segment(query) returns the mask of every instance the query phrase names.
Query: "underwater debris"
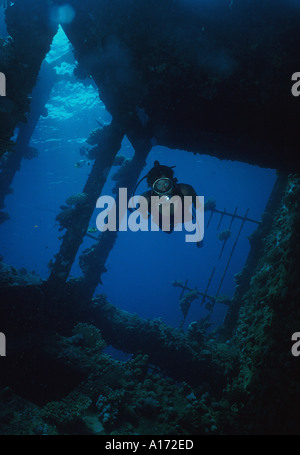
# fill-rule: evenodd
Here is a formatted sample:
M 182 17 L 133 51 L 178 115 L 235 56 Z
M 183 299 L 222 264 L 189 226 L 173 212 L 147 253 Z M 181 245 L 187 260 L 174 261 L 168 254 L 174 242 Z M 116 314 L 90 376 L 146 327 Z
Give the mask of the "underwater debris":
M 20 286 L 37 285 L 42 283 L 41 278 L 33 272 L 28 272 L 25 268 L 21 268 L 18 270 L 14 267 L 8 265 L 0 261 L 0 286 Z
M 1 211 L 0 212 L 0 224 L 1 224 L 9 220 L 10 218 L 9 214 L 5 212 Z
M 219 240 L 224 241 L 228 240 L 231 237 L 232 233 L 230 230 L 225 230 L 221 232 L 217 235 L 217 236 Z
M 216 301 L 216 297 L 212 296 L 207 293 L 213 276 L 215 272 L 215 267 L 214 267 L 209 279 L 204 293 L 197 290 L 197 288 L 193 289 L 187 286 L 189 280 L 186 280 L 185 284 L 179 281 L 173 281 L 173 286 L 183 288 L 180 297 L 180 307 L 184 317 L 180 325 L 181 330 L 183 327 L 189 311 L 191 303 L 196 299 L 202 297 L 200 305 L 201 308 L 206 301 L 205 309 L 209 310 L 209 313 L 204 319 L 208 321 L 211 315 L 215 305 Z
M 212 211 L 216 209 L 216 200 L 212 198 L 208 198 L 210 199 L 206 200 L 204 207 L 204 211 Z
M 52 268 L 48 282 L 53 282 L 57 288 L 59 282 L 62 288 L 69 275 L 71 267 L 75 259 L 76 255 L 86 233 L 99 196 L 105 183 L 112 165 L 116 156 L 120 149 L 122 141 L 124 137 L 124 131 L 119 123 L 114 122 L 102 129 L 102 136 L 101 153 L 98 154 L 92 171 L 89 175 L 85 187 L 87 193 L 79 193 L 75 199 L 75 208 L 74 213 L 65 214 L 61 213 L 63 227 L 67 224 L 68 228 L 63 238 L 59 253 L 56 256 L 56 260 Z M 100 273 L 96 272 L 98 262 L 94 261 L 95 271 L 90 269 L 89 282 L 85 282 L 88 291 L 92 293 L 98 284 Z M 71 202 L 68 198 L 67 204 L 73 204 L 74 195 Z M 76 222 L 72 222 L 76 215 Z M 93 279 L 90 278 L 93 274 Z M 99 256 L 99 253 L 95 256 Z
M 103 338 L 102 339 L 101 331 L 93 325 L 85 323 L 78 323 L 73 330 L 73 337 L 69 340 L 73 343 L 84 348 L 88 355 L 92 353 L 94 354 L 102 352 L 106 348 L 106 344 Z
M 63 205 L 61 207 L 61 212 L 56 216 L 56 220 L 60 226 L 59 231 L 70 228 L 72 225 L 75 218 L 86 206 L 88 202 L 88 195 L 85 193 L 78 193 L 69 197 L 66 201 L 67 206 Z
M 114 163 L 112 164 L 115 166 L 122 166 L 122 165 L 127 158 L 123 155 L 122 154 L 118 154 L 115 159 Z
M 113 180 L 119 183 L 118 184 L 112 191 L 113 194 L 117 194 L 119 188 L 126 187 L 127 185 L 128 180 L 128 176 L 131 172 L 131 168 L 133 168 L 134 164 L 134 163 L 133 159 L 125 158 L 122 164 L 118 170 L 117 172 L 112 175 L 112 180 Z
M 37 148 L 28 146 L 25 151 L 24 156 L 23 154 L 24 159 L 29 160 L 31 160 L 38 157 L 39 156 L 39 152 Z
M 76 211 L 77 210 L 73 207 L 67 207 L 69 208 L 64 208 L 55 218 L 56 220 L 59 224 L 59 231 L 62 231 L 63 229 L 67 229 L 72 226 L 72 225 Z
M 209 301 L 205 303 L 205 309 L 211 314 L 214 308 L 214 303 L 215 302 Z
M 202 319 L 201 321 L 193 321 L 193 322 L 189 324 L 187 331 L 187 335 L 192 342 L 196 342 L 199 346 L 199 344 L 203 344 L 204 341 L 208 339 L 207 332 L 207 331 L 211 325 L 206 319 Z
M 103 285 L 101 277 L 102 273 L 108 272 L 105 266 L 105 261 L 100 258 L 97 251 L 96 246 L 96 245 L 89 248 L 85 249 L 82 253 L 79 258 L 79 265 L 82 271 L 83 274 L 87 279 L 89 275 L 92 268 L 93 268 L 94 264 L 97 264 L 98 272 L 97 274 L 98 278 L 98 282 Z
M 1 97 L 0 100 L 0 113 L 3 114 L 12 114 L 14 110 L 15 106 L 15 105 L 10 99 L 6 97 L 4 98 Z
M 74 166 L 74 167 L 78 168 L 81 168 L 85 166 L 86 164 L 90 165 L 90 162 L 86 160 L 80 160 L 76 162 Z
M 80 155 L 84 157 L 84 156 L 88 156 L 88 153 L 89 149 L 87 147 L 83 146 L 81 147 L 80 147 L 79 151 Z
M 98 145 L 101 141 L 102 137 L 102 134 L 103 126 L 92 131 L 89 136 L 87 140 L 86 139 L 87 144 L 91 145 L 92 146 Z
M 87 232 L 90 233 L 98 233 L 98 229 L 93 227 L 89 227 Z
M 42 417 L 47 421 L 56 425 L 60 427 L 65 427 L 72 424 L 79 422 L 88 409 L 92 405 L 92 400 L 87 396 L 79 392 L 75 391 L 70 394 L 64 399 L 60 401 L 56 401 L 47 403 L 43 408 L 42 413 Z
M 216 303 L 220 303 L 226 305 L 228 305 L 228 307 L 231 303 L 232 299 L 226 295 L 219 295 L 216 300 Z
M 172 285 L 175 287 L 184 287 L 184 286 L 183 282 L 176 280 L 172 282 Z
M 72 195 L 66 200 L 66 204 L 69 206 L 81 206 L 87 203 L 88 197 L 89 196 L 85 193 L 77 193 L 73 195 Z
M 198 289 L 196 289 L 186 293 L 180 300 L 180 308 L 184 317 L 184 321 L 186 318 L 188 313 L 192 302 L 197 299 L 199 298 L 199 294 L 197 290 Z
M 15 150 L 15 144 L 12 140 L 8 139 L 10 138 L 0 137 L 0 157 L 1 157 L 7 153 L 16 151 Z

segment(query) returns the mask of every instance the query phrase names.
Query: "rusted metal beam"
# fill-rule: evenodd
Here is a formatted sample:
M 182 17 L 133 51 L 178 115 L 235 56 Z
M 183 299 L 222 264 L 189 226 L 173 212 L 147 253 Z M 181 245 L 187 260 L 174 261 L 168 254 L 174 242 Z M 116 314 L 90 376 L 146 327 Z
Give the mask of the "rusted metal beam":
M 91 298 L 99 282 L 102 283 L 101 278 L 102 273 L 106 272 L 105 264 L 118 236 L 118 231 L 105 231 L 100 236 L 96 243 L 92 247 L 85 251 L 79 260 L 82 269 L 84 273 L 84 279 L 82 284 L 86 287 L 87 295 Z M 116 195 L 115 199 L 117 206 L 119 201 L 119 186 L 127 187 L 128 197 L 129 198 L 133 191 L 140 175 L 140 174 L 146 163 L 146 159 L 152 147 L 150 141 L 144 141 L 143 143 L 139 142 L 136 146 L 136 152 L 129 165 L 127 170 L 122 175 L 122 181 L 121 183 L 117 181 L 114 191 Z M 134 146 L 134 141 L 132 141 Z
M 80 246 L 88 229 L 89 223 L 96 206 L 96 202 L 100 195 L 116 156 L 120 149 L 122 140 L 124 136 L 124 129 L 118 124 L 114 122 L 103 128 L 97 151 L 98 153 L 94 165 L 83 190 L 81 199 L 72 210 L 66 213 L 64 222 L 67 229 L 64 235 L 59 253 L 55 257 L 55 261 L 51 266 L 51 273 L 48 280 L 48 285 L 52 285 L 58 290 L 64 284 L 68 277 L 72 266 Z

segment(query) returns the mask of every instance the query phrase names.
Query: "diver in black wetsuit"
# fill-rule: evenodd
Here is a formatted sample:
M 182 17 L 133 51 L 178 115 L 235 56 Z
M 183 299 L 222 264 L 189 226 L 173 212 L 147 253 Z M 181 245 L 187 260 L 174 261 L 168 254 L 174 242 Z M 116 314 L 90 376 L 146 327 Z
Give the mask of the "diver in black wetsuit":
M 174 175 L 173 167 L 162 165 L 157 161 L 155 161 L 154 166 L 144 178 L 136 185 L 136 190 L 142 180 L 147 179 L 148 185 L 151 189 L 141 195 L 148 201 L 148 214 L 143 214 L 144 217 L 152 215 L 156 215 L 154 222 L 165 232 L 171 234 L 174 230 L 178 219 L 183 223 L 184 217 L 184 197 L 188 196 L 192 197 L 193 213 L 196 208 L 196 201 L 197 195 L 194 189 L 191 185 L 178 182 Z M 170 216 L 167 228 L 165 224 L 163 224 L 164 221 L 163 206 L 170 206 Z M 157 203 L 153 204 L 151 200 L 153 196 L 157 196 Z M 181 203 L 176 202 L 176 198 L 171 201 L 174 196 L 179 196 Z M 198 248 L 203 246 L 203 241 L 197 243 Z

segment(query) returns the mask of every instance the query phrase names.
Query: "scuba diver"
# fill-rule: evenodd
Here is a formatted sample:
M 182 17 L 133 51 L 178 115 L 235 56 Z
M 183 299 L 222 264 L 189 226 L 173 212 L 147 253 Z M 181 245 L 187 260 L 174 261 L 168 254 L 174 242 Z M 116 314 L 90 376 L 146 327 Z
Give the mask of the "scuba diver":
M 194 189 L 190 184 L 178 183 L 178 179 L 174 177 L 174 170 L 175 166 L 169 167 L 161 164 L 155 160 L 154 166 L 138 183 L 135 188 L 134 195 L 138 187 L 143 180 L 147 178 L 147 183 L 150 189 L 141 195 L 148 201 L 148 213 L 144 213 L 140 210 L 143 217 L 148 219 L 153 214 L 154 223 L 158 225 L 160 229 L 169 234 L 173 232 L 176 225 L 183 222 L 183 220 L 191 221 L 196 217 L 195 213 L 196 207 L 197 195 Z M 189 220 L 187 220 L 187 213 L 183 203 L 185 195 L 192 197 L 192 213 Z M 198 248 L 203 246 L 203 240 L 197 243 Z M 153 204 L 153 198 L 155 202 Z

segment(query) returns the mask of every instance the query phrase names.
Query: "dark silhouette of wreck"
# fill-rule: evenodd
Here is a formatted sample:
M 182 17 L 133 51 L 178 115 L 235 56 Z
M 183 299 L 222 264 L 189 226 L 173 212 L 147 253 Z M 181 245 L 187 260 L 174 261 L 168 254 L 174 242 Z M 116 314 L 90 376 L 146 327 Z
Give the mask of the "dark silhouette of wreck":
M 75 18 L 62 26 L 74 49 L 78 63 L 77 74 L 80 78 L 92 77 L 97 85 L 106 108 L 112 116 L 112 122 L 100 131 L 94 151 L 95 162 L 84 188 L 78 190 L 86 196 L 73 206 L 69 214 L 60 250 L 54 258 L 49 279 L 41 284 L 15 285 L 1 283 L 0 328 L 11 341 L 18 332 L 19 342 L 7 344 L 7 356 L 0 382 L 24 394 L 18 371 L 22 370 L 25 395 L 38 402 L 54 400 L 59 377 L 64 377 L 64 393 L 70 392 L 86 373 L 80 365 L 67 365 L 60 361 L 58 353 L 48 348 L 52 332 L 66 333 L 79 321 L 92 323 L 100 329 L 107 343 L 128 353 L 149 355 L 150 363 L 159 367 L 173 378 L 193 384 L 202 384 L 219 397 L 227 381 L 225 369 L 210 353 L 206 342 L 195 344 L 191 333 L 174 329 L 158 321 L 147 321 L 118 309 L 101 297 L 92 297 L 105 269 L 105 264 L 118 233 L 107 232 L 97 237 L 95 244 L 79 258 L 83 276 L 76 280 L 68 279 L 71 268 L 89 225 L 96 204 L 125 135 L 136 152 L 117 185 L 127 186 L 129 195 L 133 191 L 155 138 L 156 144 L 277 169 L 278 178 L 263 219 L 251 240 L 251 250 L 243 272 L 239 275 L 236 292 L 216 343 L 225 343 L 234 336 L 240 350 L 244 349 L 238 368 L 232 374 L 231 381 L 241 378 L 251 396 L 240 411 L 240 426 L 227 432 L 296 433 L 300 418 L 297 408 L 300 379 L 295 359 L 290 356 L 291 334 L 299 329 L 299 209 L 299 162 L 295 148 L 298 141 L 299 101 L 291 95 L 291 77 L 299 63 L 299 10 L 289 3 L 277 0 L 257 2 L 249 0 L 231 2 L 220 0 L 198 4 L 171 0 L 144 2 L 133 0 L 67 0 L 76 13 Z M 0 71 L 5 73 L 8 81 L 6 102 L 0 110 L 1 153 L 7 152 L 14 131 L 30 109 L 29 96 L 36 84 L 40 69 L 59 25 L 50 20 L 52 9 L 64 4 L 59 0 L 16 0 L 6 10 L 7 31 L 11 37 L 0 44 Z M 45 104 L 42 99 L 37 118 L 27 124 L 31 134 L 11 154 L 10 174 L 0 175 L 1 209 L 13 176 Z M 246 369 L 247 359 L 253 359 L 248 379 L 240 374 Z M 284 237 L 280 245 L 272 241 L 279 229 Z M 139 115 L 140 109 L 147 113 L 148 121 L 142 122 Z M 272 314 L 266 323 L 262 308 Z M 264 263 L 269 263 L 268 275 L 263 272 Z M 40 383 L 48 384 L 41 392 Z M 28 372 L 28 356 L 32 371 Z M 245 336 L 252 332 L 251 340 Z M 269 417 L 280 414 L 281 418 Z

